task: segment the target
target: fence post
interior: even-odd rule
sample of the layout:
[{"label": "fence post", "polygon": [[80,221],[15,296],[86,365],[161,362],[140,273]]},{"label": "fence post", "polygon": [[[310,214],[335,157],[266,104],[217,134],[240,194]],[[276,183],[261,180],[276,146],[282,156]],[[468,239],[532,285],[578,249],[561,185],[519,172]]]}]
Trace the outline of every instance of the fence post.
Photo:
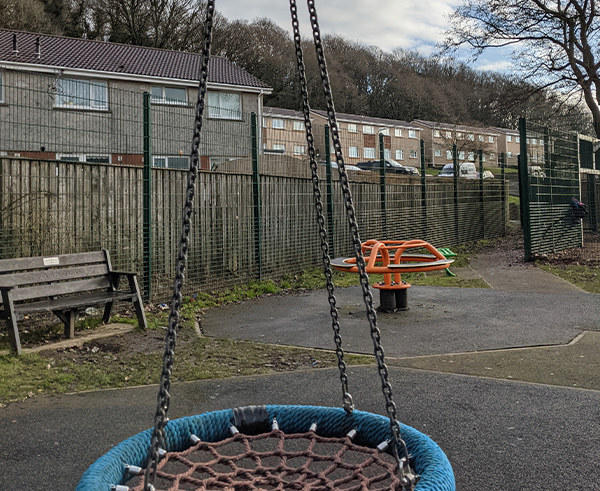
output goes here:
[{"label": "fence post", "polygon": [[522,224],[524,237],[524,256],[526,262],[532,260],[531,247],[531,235],[530,212],[530,186],[528,174],[527,141],[527,126],[525,118],[519,118],[520,145],[519,166],[520,196]]},{"label": "fence post", "polygon": [[152,292],[152,250],[151,197],[152,193],[151,172],[151,102],[150,93],[144,91],[143,96],[143,262],[144,286],[144,296],[146,300],[150,300]]},{"label": "fence post", "polygon": [[460,171],[458,163],[457,146],[455,143],[452,147],[453,166],[454,174],[453,185],[454,207],[455,222],[454,226],[455,238],[455,244],[460,243],[459,236],[459,204],[458,181]]},{"label": "fence post", "polygon": [[259,171],[257,117],[256,113],[251,112],[251,128],[252,150],[252,178],[253,200],[253,217],[254,231],[255,253],[255,259],[258,269],[258,280],[262,281],[262,265],[261,242],[261,215],[260,210],[261,206],[260,193],[260,176]]},{"label": "fence post", "polygon": [[599,177],[592,174],[588,174],[586,184],[587,182],[587,187],[588,203],[589,225],[592,230],[597,231],[598,229],[598,214],[596,198],[596,189],[597,185],[596,182]]},{"label": "fence post", "polygon": [[333,208],[332,172],[331,163],[330,129],[326,123],[325,128],[325,141],[326,163],[326,180],[327,202],[327,211],[329,248],[329,253],[331,257],[335,257],[334,246],[334,231]]},{"label": "fence post", "polygon": [[485,221],[484,196],[483,161],[483,152],[480,148],[478,152],[479,166],[479,183],[480,191],[479,195],[480,199],[481,221],[481,237],[485,239]]},{"label": "fence post", "polygon": [[501,178],[502,182],[501,193],[501,201],[503,209],[502,218],[502,234],[506,236],[507,228],[507,214],[510,210],[507,201],[506,186],[505,177],[506,155],[502,151],[499,156],[500,160],[501,170]]},{"label": "fence post", "polygon": [[423,239],[427,241],[427,205],[426,182],[426,176],[425,153],[425,143],[422,138],[420,141],[420,153],[421,175],[421,189],[422,209],[422,213]]},{"label": "fence post", "polygon": [[385,164],[385,160],[384,137],[383,133],[379,133],[379,146],[380,168],[380,201],[382,221],[382,227],[383,237],[386,241],[388,239],[387,228],[387,224],[386,187]]}]

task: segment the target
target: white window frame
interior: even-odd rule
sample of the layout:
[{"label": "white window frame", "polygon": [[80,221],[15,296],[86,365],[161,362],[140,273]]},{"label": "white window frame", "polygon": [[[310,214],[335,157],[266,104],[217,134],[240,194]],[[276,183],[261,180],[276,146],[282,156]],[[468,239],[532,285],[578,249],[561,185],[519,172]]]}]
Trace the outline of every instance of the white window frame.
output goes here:
[{"label": "white window frame", "polygon": [[513,157],[513,153],[511,152],[507,152],[507,158],[511,158]]},{"label": "white window frame", "polygon": [[358,129],[357,124],[352,123],[348,123],[347,130],[350,133],[358,133]]},{"label": "white window frame", "polygon": [[[242,101],[241,94],[235,92],[213,91],[208,91],[207,97],[208,105],[208,117],[210,118],[242,121]],[[240,106],[234,110],[223,108],[221,104],[221,98],[224,96],[233,96],[237,97]]]},{"label": "white window frame", "polygon": [[[189,168],[189,156],[177,155],[152,155],[152,167],[171,169],[186,170]],[[185,167],[173,165],[173,166],[169,165],[169,159],[186,160],[186,165]],[[160,167],[156,165],[157,160],[165,160],[165,167]]]},{"label": "white window frame", "polygon": [[450,131],[446,131],[446,138],[450,139],[451,137],[452,139],[452,132]]},{"label": "white window frame", "polygon": [[478,135],[478,141],[482,142],[486,141],[485,140],[483,135]]},{"label": "white window frame", "polygon": [[293,121],[293,130],[296,131],[304,131],[305,129],[305,125],[304,121]]},{"label": "white window frame", "polygon": [[281,118],[273,118],[272,121],[272,128],[275,129],[285,129],[285,120]]},{"label": "white window frame", "polygon": [[95,158],[106,159],[106,162],[95,162],[97,163],[112,164],[111,154],[87,154],[65,153],[57,153],[55,159],[66,162],[72,162],[93,163],[89,159]]},{"label": "white window frame", "polygon": [[363,158],[368,159],[375,159],[375,148],[373,147],[364,147],[363,150]]},{"label": "white window frame", "polygon": [[404,160],[404,150],[402,149],[397,149],[395,152],[395,160]]},{"label": "white window frame", "polygon": [[458,154],[458,159],[462,161],[466,160],[465,159],[465,151],[459,151]]},{"label": "white window frame", "polygon": [[381,128],[379,129],[379,133],[385,136],[390,136],[390,129],[386,127],[387,128]]},{"label": "white window frame", "polygon": [[350,146],[349,149],[349,153],[348,151],[349,158],[359,158],[359,154],[358,147],[356,146]]},{"label": "white window frame", "polygon": [[384,149],[384,159],[391,159],[391,149]]},{"label": "white window frame", "polygon": [[451,150],[447,150],[446,159],[449,160],[453,160],[453,155]]},{"label": "white window frame", "polygon": [[494,143],[494,136],[489,136],[488,138],[488,142],[490,143]]},{"label": "white window frame", "polygon": [[363,134],[375,134],[375,131],[374,126],[367,125],[363,125],[362,130],[363,128]]},{"label": "white window frame", "polygon": [[435,149],[434,152],[434,156],[437,157],[441,157],[442,155],[442,150],[440,149]]},{"label": "white window frame", "polygon": [[507,135],[507,140],[508,142],[512,142],[512,135]]},{"label": "white window frame", "polygon": [[408,137],[411,138],[417,138],[417,131],[413,129],[409,129],[408,132]]},{"label": "white window frame", "polygon": [[298,145],[294,144],[294,148],[293,153],[295,156],[302,156],[306,155],[306,145]]},{"label": "white window frame", "polygon": [[280,152],[285,153],[286,148],[285,144],[278,143],[274,143],[273,145],[272,143],[272,150],[278,151],[278,153]]},{"label": "white window frame", "polygon": [[468,152],[468,160],[470,161],[474,161],[475,159],[475,153],[473,152]]},{"label": "white window frame", "polygon": [[520,136],[517,136],[515,139],[516,144],[517,143],[520,143]]},{"label": "white window frame", "polygon": [[434,130],[433,131],[433,136],[438,138],[442,136],[441,135],[440,130],[436,130],[438,129]]},{"label": "white window frame", "polygon": [[[175,87],[165,86],[151,85],[151,103],[154,104],[171,105],[188,106],[188,95],[186,87]],[[166,94],[166,89],[176,89],[183,90],[185,99],[167,99]],[[153,89],[161,89],[161,96],[159,97],[154,96],[152,92]]]},{"label": "white window frame", "polygon": [[418,158],[418,151],[413,149],[409,151],[409,158],[414,159]]},{"label": "white window frame", "polygon": [[474,141],[474,134],[468,134],[467,137],[468,140],[470,141]]},{"label": "white window frame", "polygon": [[403,132],[402,128],[395,128],[395,137],[402,137],[403,135],[402,130]]},{"label": "white window frame", "polygon": [[[58,79],[56,89],[57,91],[54,103],[54,108],[61,108],[94,111],[109,111],[109,105],[108,82],[103,81],[66,77]],[[67,100],[70,97],[67,95],[63,95],[61,91],[65,89],[60,85],[72,82],[78,84],[87,84],[89,105],[72,102]],[[103,89],[105,100],[98,101],[92,98],[94,97],[93,91],[94,87]],[[64,98],[68,101],[63,102],[60,100]]]}]

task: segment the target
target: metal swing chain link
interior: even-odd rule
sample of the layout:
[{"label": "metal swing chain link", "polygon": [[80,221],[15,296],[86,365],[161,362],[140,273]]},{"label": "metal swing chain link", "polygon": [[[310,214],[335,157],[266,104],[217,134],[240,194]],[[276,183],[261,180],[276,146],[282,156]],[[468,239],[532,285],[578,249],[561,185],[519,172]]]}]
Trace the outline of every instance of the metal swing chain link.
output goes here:
[{"label": "metal swing chain link", "polygon": [[293,33],[303,106],[303,110],[313,188],[313,192],[318,224],[323,267],[326,281],[331,318],[341,383],[342,387],[343,406],[347,413],[353,412],[354,406],[353,401],[348,389],[348,380],[340,330],[339,315],[334,294],[333,277],[329,252],[328,238],[324,215],[322,197],[317,169],[317,160],[310,111],[307,83],[299,26],[296,1],[290,0]]},{"label": "metal swing chain link", "polygon": [[170,401],[170,385],[177,331],[179,324],[180,311],[182,306],[182,291],[185,274],[189,244],[189,238],[199,160],[200,137],[206,96],[213,23],[215,8],[215,0],[207,0],[207,7],[201,63],[198,96],[196,104],[195,119],[190,157],[190,165],[187,175],[186,197],[182,215],[182,223],[176,273],[168,323],[164,356],[156,410],[149,454],[145,472],[145,491],[154,490],[153,482],[155,481],[157,468],[159,460],[159,447],[165,448],[164,428],[168,421],[168,412]]},{"label": "metal swing chain link", "polygon": [[[408,491],[413,490],[416,483],[416,477],[410,467],[409,458],[405,442],[401,439],[395,404],[393,400],[392,388],[389,379],[389,372],[384,360],[384,351],[381,344],[380,331],[377,325],[377,318],[370,289],[354,207],[343,157],[332,94],[314,0],[307,0],[314,41],[327,107],[328,121],[330,126],[339,175],[350,229],[355,252],[357,266],[373,342],[375,355],[387,412],[390,419],[390,427],[394,442],[393,449],[394,456],[398,462],[403,488]],[[399,448],[402,448],[405,458],[400,461],[399,454]]]}]

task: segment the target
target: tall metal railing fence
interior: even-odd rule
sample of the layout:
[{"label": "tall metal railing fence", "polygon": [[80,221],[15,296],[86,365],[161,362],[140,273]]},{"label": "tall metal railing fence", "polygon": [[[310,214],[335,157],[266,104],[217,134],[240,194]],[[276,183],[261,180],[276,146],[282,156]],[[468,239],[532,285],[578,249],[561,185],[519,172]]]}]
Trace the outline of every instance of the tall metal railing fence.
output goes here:
[{"label": "tall metal railing fence", "polygon": [[[159,301],[170,297],[176,260],[194,111],[193,104],[153,104],[149,93],[109,87],[109,110],[98,111],[54,107],[52,100],[56,97],[51,78],[34,74],[11,85],[8,77],[3,78],[3,103],[0,112],[0,258],[63,254],[107,248],[117,269],[138,271],[146,297]],[[320,264],[321,259],[313,199],[313,188],[303,140],[296,133],[284,131],[275,139],[266,137],[266,129],[252,112],[240,111],[235,119],[205,118],[200,152],[202,168],[197,181],[186,286],[187,293],[216,289],[259,279],[280,278]],[[508,187],[504,179],[452,179],[427,176],[422,152],[416,163],[420,173],[413,176],[382,174],[370,171],[348,171],[362,239],[426,239],[438,248],[503,235],[506,231]],[[332,256],[351,255],[351,243],[336,168],[318,164]],[[378,156],[386,154],[380,146]],[[344,149],[352,142],[342,142]]]}]

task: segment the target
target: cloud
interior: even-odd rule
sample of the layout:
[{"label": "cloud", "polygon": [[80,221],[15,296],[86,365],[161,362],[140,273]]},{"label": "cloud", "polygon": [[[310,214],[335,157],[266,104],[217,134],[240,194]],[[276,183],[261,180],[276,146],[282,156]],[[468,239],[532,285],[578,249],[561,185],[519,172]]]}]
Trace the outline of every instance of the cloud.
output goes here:
[{"label": "cloud", "polygon": [[[379,47],[386,51],[399,47],[410,50],[417,50],[425,54],[431,51],[434,44],[442,38],[443,31],[448,27],[447,16],[460,0],[422,0],[418,2],[411,0],[322,0],[315,3],[322,33],[335,33],[348,39]],[[219,11],[229,19],[252,19],[266,16],[287,30],[291,30],[291,23],[288,3],[269,0],[231,0],[218,6]],[[305,36],[310,33],[310,26],[304,1],[298,0],[298,9],[302,32]]]}]

